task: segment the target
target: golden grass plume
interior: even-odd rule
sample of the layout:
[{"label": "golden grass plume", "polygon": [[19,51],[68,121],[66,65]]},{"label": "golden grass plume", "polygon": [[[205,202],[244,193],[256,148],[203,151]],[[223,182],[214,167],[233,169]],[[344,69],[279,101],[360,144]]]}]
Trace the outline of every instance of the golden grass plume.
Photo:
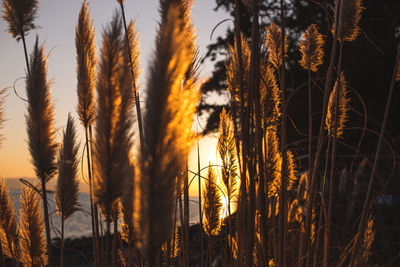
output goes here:
[{"label": "golden grass plume", "polygon": [[20,215],[20,232],[21,240],[20,238],[21,250],[21,259],[24,266],[45,266],[47,263],[46,246],[43,233],[44,231],[44,226],[39,209],[40,201],[34,190],[29,187],[25,186],[21,188],[20,204],[21,202]]},{"label": "golden grass plume", "polygon": [[26,88],[28,103],[28,109],[26,117],[27,129],[29,141],[29,148],[37,177],[44,183],[51,179],[56,171],[56,165],[55,160],[56,156],[57,146],[55,139],[55,132],[53,128],[54,118],[54,105],[50,98],[50,86],[47,80],[47,59],[44,55],[44,50],[43,46],[39,46],[38,38],[36,38],[34,49],[31,55],[30,66],[31,75],[27,76]]},{"label": "golden grass plume", "polygon": [[[247,106],[247,91],[244,87],[244,99],[242,99],[240,89],[240,83],[242,82],[245,87],[246,87],[248,83],[247,80],[249,75],[250,67],[250,50],[249,45],[245,37],[242,35],[240,36],[241,50],[241,55],[238,54],[238,50],[235,41],[235,45],[229,47],[229,59],[226,64],[226,79],[229,91],[234,101],[239,102],[244,101],[244,106]],[[243,81],[240,80],[240,67],[239,62],[240,56],[241,56],[242,68],[243,74],[242,72]]]},{"label": "golden grass plume", "polygon": [[58,178],[56,187],[55,202],[58,214],[64,220],[66,219],[79,209],[78,196],[79,187],[78,172],[79,161],[78,156],[78,151],[79,147],[76,138],[76,132],[73,119],[69,113],[68,117],[66,129],[63,134],[63,143],[59,152],[58,167]]},{"label": "golden grass plume", "polygon": [[8,32],[18,41],[31,30],[36,28],[34,21],[38,9],[39,1],[37,0],[3,0],[3,19],[8,22]]},{"label": "golden grass plume", "polygon": [[286,51],[282,51],[282,34],[281,29],[276,23],[272,22],[266,28],[266,32],[265,43],[269,53],[269,59],[273,66],[277,69],[281,68],[282,62],[282,53],[284,53],[286,58],[287,56],[288,44],[286,36],[285,35],[284,46],[284,50]]},{"label": "golden grass plume", "polygon": [[361,19],[363,10],[365,9],[363,6],[362,0],[335,0],[336,7],[340,2],[339,15],[335,11],[334,18],[334,22],[332,25],[332,34],[335,35],[336,21],[338,21],[338,26],[337,39],[341,42],[347,41],[350,42],[356,40],[361,31],[360,26],[359,28],[359,23]]},{"label": "golden grass plume", "polygon": [[317,24],[313,24],[308,27],[306,31],[303,35],[303,40],[300,41],[300,50],[302,57],[299,63],[303,68],[315,72],[317,71],[319,66],[323,64],[324,52],[323,48],[324,44],[324,40],[323,35],[319,32]]},{"label": "golden grass plume", "polygon": [[220,115],[219,137],[218,138],[217,149],[222,161],[222,165],[221,172],[222,180],[225,186],[229,202],[235,194],[238,189],[238,183],[239,179],[238,172],[238,158],[232,123],[230,114],[223,109]]},{"label": "golden grass plume", "polygon": [[281,100],[281,93],[279,87],[277,83],[276,77],[272,68],[269,64],[262,63],[260,67],[261,76],[260,87],[260,97],[261,107],[263,122],[263,127],[265,128],[278,126],[280,120],[281,114],[280,106]]},{"label": "golden grass plume", "polygon": [[78,23],[75,30],[75,45],[77,54],[76,58],[77,62],[77,76],[78,84],[77,82],[78,105],[77,111],[81,122],[85,127],[92,125],[94,123],[96,110],[95,109],[94,95],[95,81],[96,52],[95,41],[95,31],[93,25],[93,21],[90,20],[90,14],[88,8],[89,4],[85,1],[83,3],[79,14]]},{"label": "golden grass plume", "polygon": [[12,200],[10,198],[8,189],[4,180],[2,179],[0,182],[0,231],[1,245],[4,253],[14,261],[14,263],[18,263],[20,258],[19,237],[18,226]]},{"label": "golden grass plume", "polygon": [[125,71],[123,53],[123,43],[122,26],[120,16],[116,11],[111,22],[103,33],[103,37],[97,84],[97,113],[95,134],[94,155],[94,162],[96,170],[96,174],[94,178],[95,194],[96,201],[99,205],[108,220],[112,220],[113,207],[116,207],[117,201],[124,191],[124,182],[129,174],[130,168],[129,163],[132,144],[132,136],[131,127],[133,122],[132,115],[133,100],[131,87],[129,87],[122,81],[128,81],[122,76],[131,74]]},{"label": "golden grass plume", "polygon": [[221,226],[221,221],[220,217],[222,208],[221,195],[220,189],[217,186],[218,180],[217,182],[217,177],[213,168],[210,162],[208,169],[207,178],[204,186],[202,190],[203,200],[203,208],[202,206],[204,217],[204,229],[205,233],[209,236],[218,234],[220,230]]},{"label": "golden grass plume", "polygon": [[[340,86],[339,97],[338,114],[336,132],[336,138],[341,138],[345,127],[345,123],[347,122],[348,118],[349,102],[347,84],[347,80],[346,82],[345,78],[343,71],[340,75]],[[331,92],[329,99],[328,106],[328,111],[326,117],[325,123],[325,127],[327,130],[329,135],[333,137],[334,133],[334,129],[336,109],[336,93],[338,89],[339,85],[339,78],[335,84],[334,88]]]},{"label": "golden grass plume", "polygon": [[150,68],[148,83],[147,111],[144,117],[144,125],[145,147],[140,163],[140,170],[138,174],[139,185],[135,193],[135,230],[137,230],[138,244],[146,256],[151,259],[161,251],[161,246],[167,239],[169,235],[173,206],[175,199],[175,188],[176,178],[185,167],[185,157],[192,143],[191,131],[193,119],[199,97],[198,89],[193,80],[188,81],[186,75],[193,61],[193,47],[194,37],[191,32],[183,31],[187,26],[191,24],[190,17],[186,15],[188,1],[160,1],[162,18],[157,36],[153,62]]},{"label": "golden grass plume", "polygon": [[134,231],[133,227],[134,227],[133,221],[134,209],[134,187],[135,171],[134,166],[131,162],[130,166],[131,168],[130,172],[131,176],[126,178],[125,187],[126,187],[123,195],[122,195],[120,203],[121,203],[122,222],[121,227],[121,236],[123,240],[129,244],[129,243],[133,242],[134,238]]}]

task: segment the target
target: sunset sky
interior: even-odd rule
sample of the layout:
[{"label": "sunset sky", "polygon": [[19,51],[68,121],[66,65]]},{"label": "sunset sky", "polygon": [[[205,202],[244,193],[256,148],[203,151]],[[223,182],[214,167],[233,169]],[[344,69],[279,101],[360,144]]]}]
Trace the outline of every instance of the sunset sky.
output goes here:
[{"label": "sunset sky", "polygon": [[[61,140],[62,131],[67,119],[68,111],[77,119],[76,108],[77,103],[76,90],[76,67],[74,38],[75,34],[75,27],[82,0],[42,0],[36,21],[39,28],[30,32],[27,38],[28,52],[33,48],[35,34],[39,35],[40,42],[44,42],[46,52],[49,56],[48,63],[48,78],[51,82],[52,94],[56,109],[55,124],[59,140]],[[15,95],[12,88],[9,88],[5,104],[5,113],[6,121],[2,130],[4,137],[0,151],[0,177],[8,178],[35,177],[28,148],[25,122],[26,104]],[[154,39],[159,18],[157,0],[125,0],[127,17],[135,20],[140,37],[141,57],[141,67],[140,86],[142,90],[146,88],[147,67],[152,57],[154,46]],[[0,88],[11,87],[15,80],[25,75],[26,66],[21,42],[17,43],[7,32],[7,25],[4,20],[0,20]],[[222,11],[216,12],[212,10],[215,6],[215,0],[196,0],[192,11],[194,24],[199,35],[197,42],[199,46],[201,56],[205,55],[207,46],[210,42],[210,35],[213,28],[222,20],[229,16]],[[118,7],[116,0],[98,0],[89,2],[91,15],[95,20],[96,38],[97,49],[99,50],[102,30],[106,24],[111,19],[114,9]],[[208,137],[200,141],[202,167],[206,166],[209,161],[216,162],[215,138]],[[206,80],[212,69],[212,63],[207,62],[201,68],[201,78]],[[25,97],[25,83],[23,79],[19,79],[16,83],[16,89],[21,96]],[[215,31],[214,36],[222,35],[229,23],[225,23]],[[80,135],[81,149],[83,148],[83,132],[80,124],[78,126]],[[198,187],[194,187],[190,189],[194,193]]]}]

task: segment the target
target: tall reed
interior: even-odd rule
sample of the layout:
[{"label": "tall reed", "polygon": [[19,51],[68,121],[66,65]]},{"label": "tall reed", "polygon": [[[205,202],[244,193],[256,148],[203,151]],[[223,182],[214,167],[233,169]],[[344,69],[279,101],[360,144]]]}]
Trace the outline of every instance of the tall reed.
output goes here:
[{"label": "tall reed", "polygon": [[47,195],[46,184],[54,175],[56,171],[56,165],[55,161],[57,146],[55,139],[55,132],[53,128],[54,118],[54,106],[50,98],[50,86],[47,80],[47,59],[44,55],[44,50],[43,46],[39,46],[38,38],[36,38],[34,49],[31,55],[30,66],[31,72],[26,81],[26,88],[28,103],[26,119],[29,148],[36,175],[40,180],[40,189],[43,201],[43,207],[47,245],[47,249],[49,260],[49,266],[52,265],[52,250]]},{"label": "tall reed", "polygon": [[67,219],[75,212],[79,209],[78,197],[79,183],[77,175],[79,162],[78,155],[78,151],[79,147],[76,138],[76,132],[73,119],[69,113],[66,128],[63,134],[63,142],[59,152],[58,165],[58,177],[56,189],[55,200],[58,215],[61,217],[61,253],[60,266],[64,267],[64,228],[65,220]]},{"label": "tall reed", "polygon": [[100,265],[99,233],[98,228],[99,224],[98,219],[98,211],[97,204],[94,203],[93,194],[93,180],[91,156],[92,148],[92,126],[95,121],[95,115],[96,111],[94,98],[95,78],[96,55],[95,40],[95,31],[93,27],[93,21],[90,20],[90,16],[88,8],[88,3],[84,1],[81,8],[78,19],[78,23],[75,30],[75,45],[77,54],[76,58],[77,62],[77,84],[78,106],[77,111],[81,122],[84,127],[85,131],[86,150],[88,174],[89,178],[89,187],[91,214],[91,218],[93,242],[93,246],[95,262],[95,267]]},{"label": "tall reed", "polygon": [[35,267],[46,266],[48,263],[48,253],[46,256],[46,245],[43,234],[44,228],[40,213],[40,200],[33,189],[27,186],[21,188],[20,203],[21,207],[19,212],[20,216],[20,236],[21,256],[20,258],[24,266]]},{"label": "tall reed", "polygon": [[185,157],[191,144],[191,136],[190,131],[199,95],[195,84],[186,83],[187,86],[182,86],[187,71],[190,65],[193,54],[191,48],[194,37],[192,33],[184,30],[186,23],[191,18],[185,15],[182,1],[160,1],[161,21],[157,35],[155,53],[148,80],[148,95],[146,103],[147,111],[144,117],[145,149],[140,161],[140,181],[135,199],[135,211],[137,220],[138,244],[150,265],[160,265],[159,258],[162,243],[166,241],[168,237],[171,221],[173,206],[175,199],[175,186],[176,178],[186,167]]}]

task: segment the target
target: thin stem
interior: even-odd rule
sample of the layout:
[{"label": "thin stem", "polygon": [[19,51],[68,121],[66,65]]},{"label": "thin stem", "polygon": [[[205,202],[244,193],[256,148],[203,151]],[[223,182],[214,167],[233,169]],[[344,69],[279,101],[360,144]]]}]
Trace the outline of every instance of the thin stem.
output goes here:
[{"label": "thin stem", "polygon": [[372,187],[376,171],[379,159],[380,152],[387,122],[392,98],[396,75],[396,70],[397,72],[400,56],[400,46],[399,46],[396,59],[396,63],[394,69],[391,82],[388,96],[385,109],[384,117],[379,136],[377,148],[375,155],[372,169],[369,181],[367,192],[364,203],[363,208],[358,227],[358,230],[355,237],[352,255],[351,260],[351,264],[348,266],[354,266],[356,259],[358,256],[358,251],[360,248],[360,237],[362,230],[364,227],[367,211],[371,196],[372,191]]},{"label": "thin stem", "polygon": [[21,37],[23,45],[25,58],[26,64],[27,65],[28,77],[30,74],[30,70],[28,56],[26,45],[25,35],[23,29],[21,32]]},{"label": "thin stem", "polygon": [[[189,215],[190,217],[189,210],[189,192],[188,177],[188,173],[186,170],[185,175],[182,176],[183,180],[184,188],[184,225],[183,229],[184,231],[184,261],[185,267],[189,267],[190,265],[190,260],[189,255],[190,247],[189,226]],[[188,159],[186,155],[186,167],[188,171]]]},{"label": "thin stem", "polygon": [[198,173],[198,193],[199,211],[200,229],[200,267],[204,266],[203,265],[203,228],[202,215],[202,211],[201,202],[202,204],[201,195],[201,176],[200,171],[201,173],[200,161],[200,157],[199,142],[197,139],[197,153]]},{"label": "thin stem", "polygon": [[63,214],[61,217],[61,253],[60,266],[63,267],[64,267],[64,222],[65,220]]},{"label": "thin stem", "polygon": [[329,258],[329,242],[331,230],[332,218],[333,189],[334,183],[334,174],[336,159],[337,136],[338,118],[339,101],[341,88],[341,74],[342,60],[343,42],[340,42],[339,58],[338,69],[338,83],[335,98],[336,99],[335,104],[334,124],[333,131],[331,131],[333,134],[332,148],[331,165],[330,179],[329,192],[328,215],[327,222],[325,227],[324,238],[324,254],[323,267],[327,267]]},{"label": "thin stem", "polygon": [[92,173],[91,166],[89,142],[88,131],[88,127],[85,127],[85,133],[87,157],[87,163],[88,171],[89,183],[90,203],[91,217],[93,244],[93,253],[95,262],[95,266],[100,266],[98,259],[99,250],[98,249],[98,236],[96,233],[96,224],[94,208],[93,192],[94,194],[93,188]]},{"label": "thin stem", "polygon": [[133,67],[132,69],[133,64],[130,44],[129,33],[127,29],[125,14],[123,1],[119,1],[120,4],[124,27],[126,40],[128,48],[128,51],[130,66],[131,73],[135,99],[135,104],[136,108],[139,133],[141,152],[143,155],[144,151],[144,138],[143,123],[141,114],[141,110],[139,97],[139,93],[137,89],[136,84],[134,72]]},{"label": "thin stem", "polygon": [[44,179],[41,179],[42,195],[43,199],[43,207],[45,223],[45,227],[47,244],[48,264],[49,267],[51,267],[53,262],[52,260],[53,256],[52,251],[52,247],[51,238],[49,221],[48,204],[46,190],[46,184],[44,181]]},{"label": "thin stem", "polygon": [[287,110],[286,99],[285,68],[285,23],[284,8],[284,4],[283,0],[280,0],[280,8],[281,28],[282,40],[281,44],[282,56],[282,63],[280,77],[282,109],[281,134],[281,151],[282,155],[281,178],[281,185],[279,199],[279,214],[280,212],[279,233],[280,244],[279,251],[279,266],[282,267],[286,266],[286,249],[285,251],[286,243],[286,216],[287,218],[286,209],[287,211],[286,202],[287,174],[287,170],[286,137],[286,119]]}]

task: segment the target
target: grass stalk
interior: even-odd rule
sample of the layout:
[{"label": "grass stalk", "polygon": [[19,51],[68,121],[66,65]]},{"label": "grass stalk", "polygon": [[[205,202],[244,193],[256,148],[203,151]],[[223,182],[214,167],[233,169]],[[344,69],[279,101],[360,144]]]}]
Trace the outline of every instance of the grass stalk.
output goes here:
[{"label": "grass stalk", "polygon": [[360,237],[362,232],[364,228],[368,207],[369,209],[370,200],[372,192],[372,187],[377,168],[380,153],[382,144],[384,137],[385,130],[388,119],[389,111],[393,93],[394,86],[396,81],[396,75],[398,70],[400,58],[400,45],[398,48],[395,66],[394,69],[390,86],[386,104],[385,109],[384,116],[380,131],[379,136],[377,147],[374,158],[374,160],[368,186],[367,193],[365,198],[358,228],[354,241],[353,249],[350,264],[349,266],[354,266],[358,256],[358,252],[360,248]]}]

